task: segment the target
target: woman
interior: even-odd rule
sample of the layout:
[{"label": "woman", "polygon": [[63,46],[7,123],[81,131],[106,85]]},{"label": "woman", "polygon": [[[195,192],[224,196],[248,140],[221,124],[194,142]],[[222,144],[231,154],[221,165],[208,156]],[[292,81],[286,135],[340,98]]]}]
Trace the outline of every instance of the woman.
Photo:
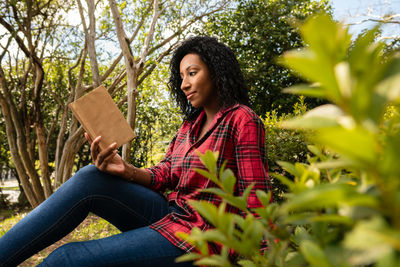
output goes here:
[{"label": "woman", "polygon": [[[55,193],[23,219],[0,239],[0,266],[15,266],[35,253],[58,240],[74,229],[91,212],[107,220],[121,230],[121,234],[97,240],[71,243],[61,246],[48,256],[39,266],[176,266],[175,258],[194,249],[191,245],[175,236],[178,231],[189,232],[194,226],[204,230],[211,228],[210,224],[188,205],[187,200],[206,200],[218,205],[220,199],[208,193],[202,193],[198,189],[213,187],[213,183],[195,172],[194,168],[204,168],[197,155],[197,151],[204,153],[206,150],[219,151],[218,168],[226,159],[228,168],[232,169],[238,179],[235,189],[236,194],[241,195],[246,187],[255,182],[254,188],[248,199],[248,207],[253,208],[261,206],[255,195],[255,189],[268,190],[269,184],[264,143],[264,128],[258,116],[248,106],[248,93],[237,61],[233,53],[229,48],[210,37],[194,37],[186,40],[175,51],[171,61],[171,75],[169,84],[173,98],[177,101],[184,115],[184,122],[171,143],[164,159],[156,166],[146,169],[139,169],[123,161],[115,149],[115,143],[103,151],[99,150],[100,136],[92,140],[85,135],[91,145],[91,154],[94,165],[84,167],[58,189]],[[166,198],[161,194],[167,190],[172,190]],[[230,206],[230,212],[239,212]],[[190,266],[190,263],[184,263],[180,266]],[[217,253],[217,247],[210,247]]]}]

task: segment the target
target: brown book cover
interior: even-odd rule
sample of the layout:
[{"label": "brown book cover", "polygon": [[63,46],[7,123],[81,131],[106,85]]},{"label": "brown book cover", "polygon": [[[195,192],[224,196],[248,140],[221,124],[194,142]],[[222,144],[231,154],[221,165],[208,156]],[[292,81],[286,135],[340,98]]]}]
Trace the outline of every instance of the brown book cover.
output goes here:
[{"label": "brown book cover", "polygon": [[114,142],[116,142],[118,147],[119,147],[131,140],[136,136],[130,126],[104,86],[102,85],[95,89],[68,105],[75,116],[89,135],[93,141],[98,136],[102,136],[99,148],[104,149]]}]

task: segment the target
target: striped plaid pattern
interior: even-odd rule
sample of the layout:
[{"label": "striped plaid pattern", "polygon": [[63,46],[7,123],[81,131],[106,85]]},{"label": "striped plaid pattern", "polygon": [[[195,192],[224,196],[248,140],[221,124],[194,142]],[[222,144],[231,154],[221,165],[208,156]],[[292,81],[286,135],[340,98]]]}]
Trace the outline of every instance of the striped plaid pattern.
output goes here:
[{"label": "striped plaid pattern", "polygon": [[[168,189],[173,190],[168,196],[168,201],[174,201],[184,210],[185,214],[172,213],[150,226],[160,233],[178,247],[186,251],[190,251],[194,248],[189,244],[174,235],[179,231],[189,233],[194,226],[204,230],[213,227],[191,207],[187,204],[187,200],[205,200],[217,205],[221,202],[220,198],[208,193],[201,193],[198,189],[207,188],[216,186],[211,181],[195,172],[192,168],[200,168],[205,169],[197,155],[196,150],[202,153],[209,149],[213,151],[219,151],[218,169],[226,159],[227,167],[233,171],[237,178],[237,183],[235,187],[235,194],[241,195],[247,186],[254,182],[255,186],[248,199],[248,208],[254,208],[262,206],[256,197],[255,190],[270,190],[267,162],[265,148],[265,133],[263,124],[259,117],[247,106],[239,104],[219,111],[214,118],[207,133],[200,140],[196,140],[200,132],[201,124],[206,115],[203,110],[196,120],[191,122],[185,121],[172,141],[164,159],[154,167],[147,169],[152,176],[151,188],[156,191],[163,192]],[[229,212],[239,212],[234,208],[229,206]],[[218,248],[211,248],[215,253]]]}]

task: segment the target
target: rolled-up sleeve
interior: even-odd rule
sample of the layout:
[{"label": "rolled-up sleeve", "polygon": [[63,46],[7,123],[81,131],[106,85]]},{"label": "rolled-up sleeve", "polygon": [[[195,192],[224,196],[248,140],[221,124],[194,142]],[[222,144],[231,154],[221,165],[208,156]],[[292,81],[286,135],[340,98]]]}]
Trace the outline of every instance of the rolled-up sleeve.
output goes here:
[{"label": "rolled-up sleeve", "polygon": [[242,195],[245,189],[253,183],[255,184],[248,198],[248,208],[254,208],[262,206],[261,202],[256,198],[256,190],[270,191],[270,185],[268,173],[268,167],[265,149],[265,128],[260,118],[254,115],[253,117],[243,120],[237,132],[235,147],[235,154],[237,166],[237,186],[238,194]]}]

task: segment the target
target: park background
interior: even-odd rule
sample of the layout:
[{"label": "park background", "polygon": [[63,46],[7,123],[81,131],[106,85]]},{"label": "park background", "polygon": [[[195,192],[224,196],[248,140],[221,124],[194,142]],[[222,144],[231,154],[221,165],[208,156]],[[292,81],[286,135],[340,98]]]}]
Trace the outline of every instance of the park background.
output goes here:
[{"label": "park background", "polygon": [[[270,171],[296,181],[296,175],[289,166],[277,161],[310,163],[310,147],[314,155],[330,153],[315,148],[304,130],[294,130],[280,127],[282,121],[301,115],[312,109],[336,101],[328,97],[316,98],[284,94],[281,89],[313,80],[308,77],[301,77],[301,71],[295,72],[278,62],[278,57],[290,50],[310,46],[301,39],[299,28],[308,17],[322,12],[350,27],[353,41],[381,22],[381,28],[373,32],[372,42],[381,42],[385,46],[380,50],[382,58],[391,58],[392,53],[398,50],[400,6],[399,1],[243,1],[97,1],[87,0],[70,3],[59,1],[5,1],[1,4],[0,33],[1,78],[0,161],[2,183],[1,200],[1,229],[3,233],[29,209],[36,206],[46,198],[75,171],[90,162],[88,147],[82,135],[83,131],[68,109],[67,104],[100,84],[105,84],[139,137],[121,149],[122,156],[137,166],[147,167],[157,163],[162,157],[168,144],[182,121],[178,110],[170,100],[167,89],[169,56],[174,47],[187,36],[201,34],[216,36],[231,47],[237,55],[249,86],[252,107],[265,122],[267,133],[267,148]],[[104,221],[92,216],[80,228],[58,244],[69,241],[102,237],[119,232]],[[273,177],[275,203],[284,203],[290,182]],[[394,251],[394,263],[398,258],[398,243],[394,242],[395,249],[386,249],[381,255]],[[375,263],[379,257],[370,257],[368,262],[353,260],[357,265]],[[50,251],[46,250],[32,258],[33,262],[38,261]],[[394,105],[385,113],[391,119],[397,111]],[[304,264],[314,264],[303,251]],[[317,265],[330,261],[322,257],[317,260]],[[319,244],[323,251],[327,242]],[[399,229],[394,225],[396,237]]]}]

